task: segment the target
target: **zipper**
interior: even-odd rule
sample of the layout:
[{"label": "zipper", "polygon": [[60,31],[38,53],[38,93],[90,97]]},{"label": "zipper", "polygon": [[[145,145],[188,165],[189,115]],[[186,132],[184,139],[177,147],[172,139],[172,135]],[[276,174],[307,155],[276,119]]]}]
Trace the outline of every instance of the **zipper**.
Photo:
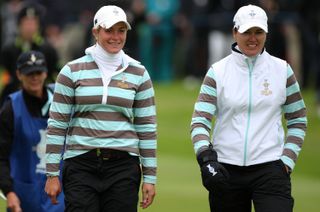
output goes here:
[{"label": "zipper", "polygon": [[247,162],[247,154],[248,142],[248,138],[250,123],[251,114],[252,106],[252,73],[253,65],[252,61],[248,60],[247,59],[247,63],[249,70],[249,98],[248,107],[247,120],[247,124],[245,136],[244,151],[243,165],[246,166]]}]

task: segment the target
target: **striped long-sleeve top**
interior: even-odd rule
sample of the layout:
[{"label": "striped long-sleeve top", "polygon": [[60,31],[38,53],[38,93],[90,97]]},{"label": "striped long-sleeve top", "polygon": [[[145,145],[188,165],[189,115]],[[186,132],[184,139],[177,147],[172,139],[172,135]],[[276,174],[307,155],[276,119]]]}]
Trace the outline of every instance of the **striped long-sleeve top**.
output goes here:
[{"label": "striped long-sleeve top", "polygon": [[133,155],[139,155],[142,166],[143,176],[144,182],[156,184],[156,171],[157,167],[156,150],[157,146],[156,131],[156,112],[153,86],[147,70],[138,62],[124,54],[124,59],[122,64],[114,73],[108,83],[103,82],[102,74],[90,53],[65,65],[60,72],[56,82],[53,101],[50,110],[50,116],[48,122],[48,128],[46,156],[46,164],[47,174],[54,175],[58,175],[60,171],[59,166],[62,151],[64,160],[65,159],[77,156],[95,148],[108,148],[126,151]]},{"label": "striped long-sleeve top", "polygon": [[[293,169],[304,140],[307,122],[305,105],[301,95],[298,83],[290,66],[284,61],[270,55],[265,51],[253,59],[249,58],[242,54],[233,47],[232,54],[212,65],[207,73],[200,90],[199,96],[195,106],[191,124],[191,135],[195,151],[198,155],[211,141],[218,154],[218,161],[241,166],[247,166],[281,159],[287,166]],[[286,136],[283,128],[282,119],[283,113],[286,120],[287,131]],[[214,115],[216,118],[213,132],[211,132],[211,127]]]}]

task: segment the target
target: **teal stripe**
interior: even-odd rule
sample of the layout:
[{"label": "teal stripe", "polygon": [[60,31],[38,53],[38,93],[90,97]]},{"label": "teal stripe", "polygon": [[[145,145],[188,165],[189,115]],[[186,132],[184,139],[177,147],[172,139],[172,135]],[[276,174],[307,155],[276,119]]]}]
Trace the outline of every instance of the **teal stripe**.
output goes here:
[{"label": "teal stripe", "polygon": [[211,129],[212,123],[205,118],[203,117],[194,117],[196,118],[192,118],[192,124],[196,123],[200,123],[203,124],[210,129]]},{"label": "teal stripe", "polygon": [[157,145],[157,141],[155,140],[143,140],[139,142],[139,148],[142,149],[155,149],[155,148]]},{"label": "teal stripe", "polygon": [[52,153],[48,154],[46,153],[45,157],[46,161],[51,161],[49,162],[53,164],[56,163],[60,163],[60,161],[62,157],[62,155],[60,154],[56,154]]},{"label": "teal stripe", "polygon": [[294,161],[290,158],[286,156],[282,155],[284,156],[281,156],[281,161],[282,159],[283,163],[290,167],[291,170],[293,170],[295,165]]},{"label": "teal stripe", "polygon": [[88,128],[96,130],[102,130],[115,131],[119,130],[128,131],[133,131],[134,129],[133,125],[132,124],[128,122],[118,121],[105,121],[92,119],[80,118],[74,118],[73,121],[73,126],[77,127]]},{"label": "teal stripe", "polygon": [[156,130],[156,124],[144,124],[142,125],[134,125],[135,130],[138,132],[155,132]]},{"label": "teal stripe", "polygon": [[209,137],[210,136],[208,131],[205,129],[201,127],[202,128],[198,127],[196,129],[195,127],[191,133],[192,138],[197,135],[205,135]]},{"label": "teal stripe", "polygon": [[145,183],[156,184],[156,177],[154,176],[148,175],[144,175],[143,178],[143,182]]},{"label": "teal stripe", "polygon": [[286,95],[289,96],[295,93],[300,92],[300,90],[297,82],[287,88],[286,89]]},{"label": "teal stripe", "polygon": [[289,149],[292,150],[298,157],[300,150],[301,152],[301,148],[297,145],[293,143],[287,143],[284,145],[284,149]]},{"label": "teal stripe", "polygon": [[47,134],[47,137],[46,144],[52,144],[59,145],[63,145],[64,141],[65,141],[65,137],[64,136],[52,135]]},{"label": "teal stripe", "polygon": [[154,97],[154,92],[153,88],[149,88],[149,89],[136,93],[135,100],[140,100],[147,99],[153,97]]},{"label": "teal stripe", "polygon": [[156,115],[155,106],[148,106],[150,107],[140,108],[136,108],[134,109],[134,113],[135,117],[145,117],[152,116]]},{"label": "teal stripe", "polygon": [[288,63],[287,70],[287,78],[290,78],[294,73],[290,65]]},{"label": "teal stripe", "polygon": [[212,78],[213,80],[217,79],[215,77],[215,73],[212,67],[210,67],[206,75],[206,77]]},{"label": "teal stripe", "polygon": [[73,73],[75,77],[79,80],[84,80],[88,79],[101,78],[101,71],[98,69],[93,69],[89,70],[86,70]]},{"label": "teal stripe", "polygon": [[216,106],[213,104],[205,102],[197,102],[195,105],[195,110],[200,112],[204,112],[214,115],[216,110]]},{"label": "teal stripe", "polygon": [[285,113],[292,113],[302,109],[305,108],[305,105],[303,100],[299,100],[299,101],[292,103],[288,105],[284,105],[283,109],[284,108]]},{"label": "teal stripe", "polygon": [[144,167],[156,167],[157,165],[157,158],[145,157],[141,157],[141,162]]},{"label": "teal stripe", "polygon": [[132,100],[135,94],[135,91],[133,90],[128,90],[120,88],[113,87],[109,87],[108,90],[108,96],[118,97],[131,100],[131,98]]},{"label": "teal stripe", "polygon": [[55,112],[56,112],[64,114],[70,114],[72,106],[73,105],[67,104],[62,103],[54,102],[51,104],[50,111]]},{"label": "teal stripe", "polygon": [[202,141],[199,141],[195,143],[194,144],[194,152],[197,153],[200,148],[204,146],[209,146],[210,142],[205,140],[200,140]]},{"label": "teal stripe", "polygon": [[55,86],[55,93],[61,94],[67,96],[74,96],[74,90],[71,88],[63,85],[59,83],[56,83]]},{"label": "teal stripe", "polygon": [[80,86],[78,88],[77,87],[76,96],[80,96],[78,97],[85,96],[95,96],[102,95],[103,91],[103,87],[101,86]]},{"label": "teal stripe", "polygon": [[202,85],[200,92],[202,94],[209,94],[211,96],[215,96],[216,98],[217,94],[216,89],[213,87],[206,85]]},{"label": "teal stripe", "polygon": [[130,139],[118,138],[95,138],[93,139],[92,137],[84,136],[73,135],[67,138],[67,144],[71,145],[74,144],[78,144],[86,146],[97,147],[101,147],[105,146],[110,147],[125,147],[138,148],[138,144],[139,140],[134,138]]},{"label": "teal stripe", "polygon": [[289,126],[295,124],[306,124],[307,122],[307,118],[305,117],[298,117],[300,118],[291,119],[287,121],[287,125]]},{"label": "teal stripe", "polygon": [[304,139],[305,135],[305,131],[298,128],[293,128],[292,130],[292,128],[288,130],[288,136],[294,136],[298,137],[302,139]]}]

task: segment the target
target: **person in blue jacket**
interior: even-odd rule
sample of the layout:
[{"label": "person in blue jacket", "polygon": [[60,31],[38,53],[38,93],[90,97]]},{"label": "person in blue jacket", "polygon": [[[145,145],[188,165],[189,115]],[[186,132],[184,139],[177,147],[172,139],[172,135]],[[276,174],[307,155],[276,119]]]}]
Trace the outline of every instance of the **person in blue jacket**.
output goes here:
[{"label": "person in blue jacket", "polygon": [[44,159],[45,153],[45,139],[49,107],[53,98],[53,92],[51,87],[45,85],[45,81],[47,77],[47,67],[45,57],[41,52],[35,51],[29,51],[19,55],[17,62],[17,69],[16,73],[22,87],[19,91],[10,94],[0,111],[0,188],[6,197],[8,211],[17,212],[21,211],[26,212],[59,212],[64,210],[64,195],[60,195],[58,200],[59,204],[53,206],[44,191],[46,178],[45,171],[45,163]]}]

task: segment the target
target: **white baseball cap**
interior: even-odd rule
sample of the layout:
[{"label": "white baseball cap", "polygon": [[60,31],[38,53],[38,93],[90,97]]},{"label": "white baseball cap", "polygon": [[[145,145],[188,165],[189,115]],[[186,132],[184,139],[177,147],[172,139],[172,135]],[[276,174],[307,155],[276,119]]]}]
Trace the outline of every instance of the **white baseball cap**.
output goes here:
[{"label": "white baseball cap", "polygon": [[242,33],[253,27],[258,27],[262,29],[267,33],[268,31],[268,25],[267,23],[268,19],[266,14],[264,10],[261,8],[257,6],[249,4],[249,5],[239,8],[235,15],[233,20],[234,24],[234,28],[238,28],[236,29],[241,33]]},{"label": "white baseball cap", "polygon": [[115,24],[119,22],[124,22],[127,26],[128,30],[132,29],[131,28],[130,24],[128,23],[126,14],[125,13],[120,7],[112,5],[107,5],[109,6],[104,6],[99,9],[96,13],[93,20],[94,28],[96,28],[99,26],[100,26],[107,29],[111,27]]}]

